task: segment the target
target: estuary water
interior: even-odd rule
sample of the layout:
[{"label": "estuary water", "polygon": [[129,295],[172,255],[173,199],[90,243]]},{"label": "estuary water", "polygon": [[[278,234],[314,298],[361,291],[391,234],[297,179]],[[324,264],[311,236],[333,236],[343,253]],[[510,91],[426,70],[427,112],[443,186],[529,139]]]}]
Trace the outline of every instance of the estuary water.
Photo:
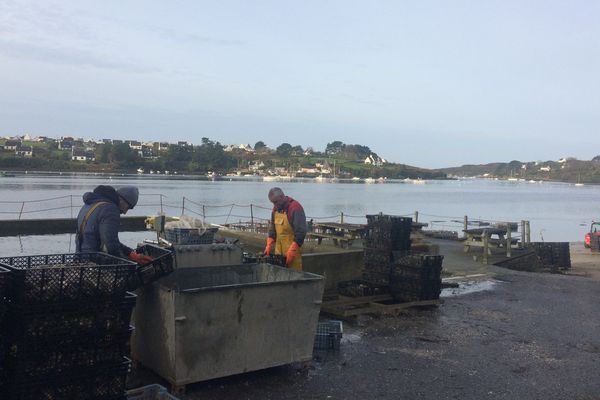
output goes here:
[{"label": "estuary water", "polygon": [[[470,220],[499,221],[531,221],[531,241],[581,241],[592,220],[600,217],[600,187],[546,182],[502,181],[473,179],[450,181],[396,182],[375,183],[325,182],[309,180],[266,182],[257,179],[240,180],[225,178],[219,181],[175,179],[139,176],[120,177],[60,176],[24,175],[0,178],[0,231],[2,219],[75,217],[82,203],[81,195],[100,184],[138,186],[141,194],[139,205],[127,215],[152,215],[162,211],[169,215],[187,214],[196,217],[205,216],[208,222],[219,223],[268,219],[270,206],[266,196],[270,187],[278,186],[304,206],[307,217],[316,221],[339,221],[340,213],[344,213],[344,222],[365,223],[365,214],[380,213],[412,216],[418,211],[418,221],[429,223],[429,229],[460,231],[465,214]],[[73,251],[73,235],[55,235],[40,237],[0,238],[0,255]],[[139,240],[141,234],[148,237],[148,233],[122,234],[122,239]]]}]

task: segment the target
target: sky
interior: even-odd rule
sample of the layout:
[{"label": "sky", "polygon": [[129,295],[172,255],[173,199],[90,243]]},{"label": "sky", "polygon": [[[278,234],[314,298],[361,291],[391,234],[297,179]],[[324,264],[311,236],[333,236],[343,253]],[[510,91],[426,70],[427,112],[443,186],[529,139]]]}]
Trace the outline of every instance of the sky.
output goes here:
[{"label": "sky", "polygon": [[480,1],[375,1],[280,1],[183,1],[0,0],[0,136],[21,134],[171,141],[185,140],[198,144],[204,136],[224,144],[264,142],[272,148],[284,142],[322,150],[331,141],[366,145],[389,161],[430,168],[513,160],[528,161],[568,158],[590,159],[600,153],[600,1]]}]

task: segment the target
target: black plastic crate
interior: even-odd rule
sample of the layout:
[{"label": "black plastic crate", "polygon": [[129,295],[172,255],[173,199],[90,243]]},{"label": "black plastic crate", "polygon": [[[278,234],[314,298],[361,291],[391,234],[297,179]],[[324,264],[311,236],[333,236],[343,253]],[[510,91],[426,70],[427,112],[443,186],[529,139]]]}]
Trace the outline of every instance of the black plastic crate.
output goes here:
[{"label": "black plastic crate", "polygon": [[337,285],[337,290],[339,295],[350,297],[354,297],[373,296],[378,295],[385,294],[389,292],[389,287],[385,285],[378,285],[368,281],[364,280],[356,279],[357,280],[340,281]]},{"label": "black plastic crate", "polygon": [[253,264],[258,263],[259,258],[262,257],[262,254],[251,254],[244,252],[243,255],[243,263],[246,264]]},{"label": "black plastic crate", "polygon": [[7,288],[9,287],[10,269],[6,268],[0,266],[0,305],[5,304],[8,300],[7,295],[8,297]]},{"label": "black plastic crate", "polygon": [[134,293],[127,292],[125,297],[116,303],[102,303],[88,302],[30,306],[18,306],[12,307],[7,316],[10,327],[9,332],[14,341],[22,343],[32,343],[41,342],[50,343],[71,338],[85,339],[105,336],[117,332],[121,332],[128,329],[132,312],[136,302],[136,297]]},{"label": "black plastic crate", "polygon": [[265,256],[261,255],[257,257],[257,262],[259,263],[263,263],[285,267],[286,265],[286,257],[283,255],[273,255]]},{"label": "black plastic crate", "polygon": [[539,258],[542,264],[543,268],[554,270],[571,268],[570,247],[569,242],[536,242],[528,244],[534,249],[536,254]]},{"label": "black plastic crate", "polygon": [[9,305],[8,290],[10,286],[9,280],[11,276],[10,271],[6,268],[0,267],[0,359],[2,356],[2,351],[3,337],[6,330],[6,325],[4,322]]},{"label": "black plastic crate", "polygon": [[339,350],[341,339],[343,335],[343,321],[333,320],[318,322],[315,338],[314,348],[321,350]]},{"label": "black plastic crate", "polygon": [[137,248],[135,252],[152,257],[154,259],[150,264],[142,266],[138,266],[136,270],[136,284],[139,286],[143,286],[171,273],[174,271],[173,252],[167,249],[158,246],[147,244]]},{"label": "black plastic crate", "polygon": [[130,349],[129,343],[133,326],[120,332],[114,332],[103,337],[81,338],[72,337],[66,340],[51,344],[43,342],[22,344],[12,346],[6,359],[6,366],[13,382],[25,382],[52,374],[62,373],[66,374],[80,372],[85,370],[92,371],[102,366],[113,365],[122,361],[124,357],[129,355]]},{"label": "black plastic crate", "polygon": [[108,400],[125,399],[125,389],[127,374],[129,370],[131,361],[126,357],[121,361],[112,365],[104,365],[98,368],[67,374],[63,373],[51,374],[39,379],[21,382],[13,382],[9,391],[11,400],[65,400],[69,399],[86,400]]},{"label": "black plastic crate", "polygon": [[8,257],[0,258],[0,266],[4,266],[13,272],[13,284],[10,293],[16,305],[43,304],[77,301],[103,301],[108,298],[122,298],[130,285],[136,267],[135,263],[102,253],[74,253],[66,254]]},{"label": "black plastic crate", "polygon": [[215,234],[218,230],[218,228],[208,228],[203,231],[198,228],[167,228],[165,231],[165,236],[166,240],[174,244],[186,245],[199,244],[209,244],[213,243]]}]

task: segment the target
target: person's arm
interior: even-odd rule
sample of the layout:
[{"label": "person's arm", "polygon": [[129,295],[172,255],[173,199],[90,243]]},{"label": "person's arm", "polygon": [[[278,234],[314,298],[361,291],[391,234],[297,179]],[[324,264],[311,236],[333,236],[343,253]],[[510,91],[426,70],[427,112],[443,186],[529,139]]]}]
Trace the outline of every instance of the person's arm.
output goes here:
[{"label": "person's arm", "polygon": [[128,247],[120,243],[118,236],[120,223],[120,216],[118,212],[113,209],[108,208],[99,210],[100,214],[98,219],[100,240],[101,240],[101,248],[104,248],[107,253],[117,257],[126,258],[133,251]]},{"label": "person's arm", "polygon": [[294,232],[294,241],[300,246],[302,246],[307,232],[306,218],[305,213],[302,207],[298,203],[298,207],[294,209],[291,216],[292,218],[291,224]]}]

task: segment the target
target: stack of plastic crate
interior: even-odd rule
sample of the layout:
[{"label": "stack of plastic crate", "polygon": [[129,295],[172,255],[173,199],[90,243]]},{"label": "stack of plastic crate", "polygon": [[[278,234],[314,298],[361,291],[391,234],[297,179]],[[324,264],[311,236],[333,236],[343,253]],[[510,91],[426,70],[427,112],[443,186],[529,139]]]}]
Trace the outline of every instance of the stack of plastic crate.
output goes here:
[{"label": "stack of plastic crate", "polygon": [[129,323],[136,296],[128,292],[137,264],[101,253],[83,253],[0,258],[0,265],[10,270],[12,285],[9,293],[11,298],[5,323],[8,340],[7,351],[1,363],[6,367],[8,384],[3,398],[14,400],[45,399],[121,400],[125,398],[125,382],[129,368],[129,339],[132,328]]},{"label": "stack of plastic crate", "polygon": [[443,256],[437,255],[404,255],[395,260],[390,279],[390,292],[395,300],[402,302],[429,300],[438,300],[441,292],[441,276]]},{"label": "stack of plastic crate", "polygon": [[4,362],[6,355],[8,345],[7,338],[7,329],[6,316],[8,311],[9,301],[7,289],[10,287],[9,279],[10,277],[8,269],[0,267],[0,393],[4,393],[6,388],[7,380],[7,374],[5,362]]},{"label": "stack of plastic crate", "polygon": [[381,214],[376,215],[367,215],[367,226],[364,243],[364,263],[363,278],[368,281],[376,284],[385,285],[389,284],[389,280],[392,270],[393,252],[409,252],[411,244],[410,235],[412,223],[412,218],[401,217]]},{"label": "stack of plastic crate", "polygon": [[529,244],[533,248],[541,263],[542,268],[549,269],[554,271],[571,269],[570,246],[568,242],[534,242]]}]

